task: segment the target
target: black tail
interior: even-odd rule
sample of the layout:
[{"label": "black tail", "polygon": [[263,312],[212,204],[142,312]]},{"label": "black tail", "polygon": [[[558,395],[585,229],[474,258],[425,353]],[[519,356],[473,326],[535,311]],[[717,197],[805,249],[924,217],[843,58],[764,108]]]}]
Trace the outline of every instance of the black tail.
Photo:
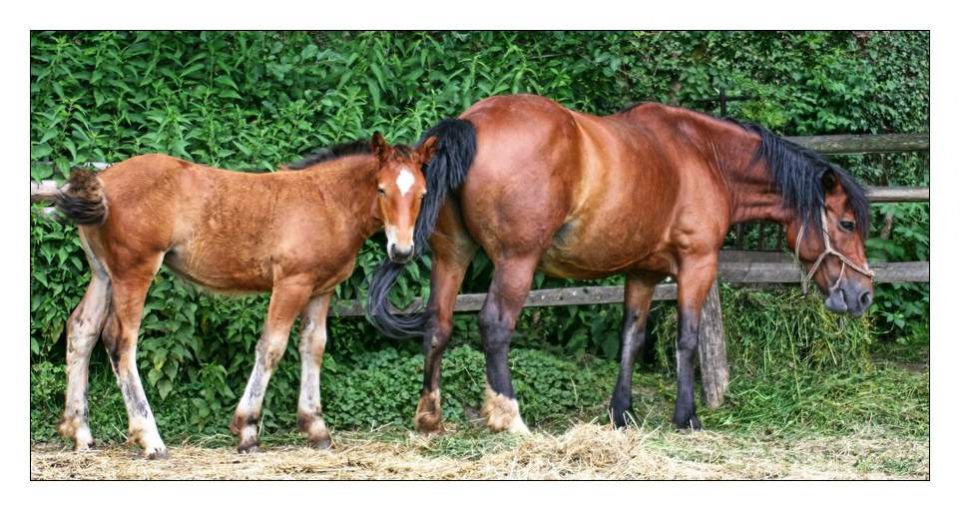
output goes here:
[{"label": "black tail", "polygon": [[93,171],[76,168],[71,171],[68,188],[58,193],[55,202],[56,208],[68,218],[75,223],[83,225],[101,225],[107,217],[107,205],[101,182]]},{"label": "black tail", "polygon": [[[469,121],[458,119],[445,119],[425,133],[420,142],[435,136],[439,145],[436,154],[425,169],[427,189],[415,227],[415,245],[416,255],[422,254],[435,228],[438,216],[449,192],[456,191],[462,184],[473,161],[476,151],[476,130]],[[389,293],[403,269],[403,265],[387,260],[376,271],[371,281],[367,305],[367,315],[372,324],[384,335],[394,338],[405,338],[423,335],[427,318],[423,310],[412,313],[396,314],[390,310]]]}]

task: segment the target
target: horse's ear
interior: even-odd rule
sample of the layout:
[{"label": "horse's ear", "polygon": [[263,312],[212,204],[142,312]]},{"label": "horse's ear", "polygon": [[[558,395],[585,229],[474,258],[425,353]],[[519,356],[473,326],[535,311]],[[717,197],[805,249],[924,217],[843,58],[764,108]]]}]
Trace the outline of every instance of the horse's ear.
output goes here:
[{"label": "horse's ear", "polygon": [[382,162],[386,160],[388,155],[389,146],[380,132],[376,131],[373,135],[371,141],[371,152]]},{"label": "horse's ear", "polygon": [[821,180],[822,188],[824,192],[828,194],[834,192],[839,185],[840,185],[838,175],[831,169],[827,169],[822,173]]},{"label": "horse's ear", "polygon": [[423,165],[428,164],[434,157],[438,148],[437,137],[435,136],[431,136],[424,141],[418,148],[418,154]]}]

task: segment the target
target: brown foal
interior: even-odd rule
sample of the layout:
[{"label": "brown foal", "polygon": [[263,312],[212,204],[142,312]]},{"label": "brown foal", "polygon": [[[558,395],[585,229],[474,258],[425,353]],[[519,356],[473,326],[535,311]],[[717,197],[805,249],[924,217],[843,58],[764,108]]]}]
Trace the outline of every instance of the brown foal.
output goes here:
[{"label": "brown foal", "polygon": [[537,270],[556,277],[583,279],[625,274],[625,313],[620,371],[610,405],[614,423],[624,425],[631,406],[631,377],[635,359],[644,343],[645,324],[655,285],[669,275],[677,279],[679,320],[677,344],[678,393],[673,421],[679,428],[701,428],[694,407],[694,366],[701,307],[716,275],[718,254],[731,224],[765,219],[785,225],[789,243],[826,296],[826,306],[833,311],[860,315],[872,302],[872,273],[867,266],[864,244],[869,214],[864,191],[840,169],[814,153],[777,137],[765,129],[657,104],[642,104],[605,117],[575,112],[541,96],[521,95],[483,99],[456,119],[443,121],[426,134],[439,140],[438,156],[427,166],[428,194],[417,230],[418,238],[428,239],[433,252],[430,297],[425,314],[396,316],[385,305],[388,291],[402,268],[386,262],[371,286],[370,314],[381,331],[395,337],[423,335],[425,355],[424,382],[414,424],[421,432],[440,428],[440,364],[451,334],[455,298],[477,248],[484,250],[496,267],[479,319],[486,361],[487,387],[483,411],[490,429],[525,432],[507,364],[509,342]]},{"label": "brown foal", "polygon": [[67,401],[58,431],[80,450],[94,443],[87,422],[87,375],[90,353],[101,334],[128,411],[130,440],[141,445],[147,458],[165,457],[166,450],[143,390],[136,363],[138,332],[147,291],[161,263],[190,282],[217,292],[272,292],[263,334],[257,344],[254,366],[230,427],[239,438],[239,451],[250,451],[258,446],[258,423],[266,387],[286,347],[290,331],[298,314],[302,319],[301,353],[302,369],[297,424],[312,446],[329,447],[331,439],[321,415],[320,372],[326,339],[326,317],[333,289],[350,275],[363,241],[382,228],[387,232],[389,257],[400,265],[413,254],[413,233],[426,185],[420,166],[432,156],[432,141],[415,151],[403,146],[389,147],[378,132],[370,144],[356,143],[328,150],[289,168],[297,171],[254,174],[220,170],[158,154],[133,157],[97,174],[75,170],[68,186],[57,199],[57,207],[75,222],[93,275],[86,294],[67,322]]}]

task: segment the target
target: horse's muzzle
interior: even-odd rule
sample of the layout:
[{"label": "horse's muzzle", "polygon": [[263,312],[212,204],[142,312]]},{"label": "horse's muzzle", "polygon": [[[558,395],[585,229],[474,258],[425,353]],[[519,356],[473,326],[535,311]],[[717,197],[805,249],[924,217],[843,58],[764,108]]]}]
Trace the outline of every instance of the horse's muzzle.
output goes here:
[{"label": "horse's muzzle", "polygon": [[399,247],[395,244],[391,243],[388,247],[388,255],[391,261],[398,264],[405,264],[411,260],[414,254],[413,245],[403,248]]},{"label": "horse's muzzle", "polygon": [[873,299],[873,295],[872,290],[849,280],[842,285],[831,291],[825,302],[826,308],[832,312],[839,313],[847,313],[855,317],[861,316],[869,307],[872,303]]}]

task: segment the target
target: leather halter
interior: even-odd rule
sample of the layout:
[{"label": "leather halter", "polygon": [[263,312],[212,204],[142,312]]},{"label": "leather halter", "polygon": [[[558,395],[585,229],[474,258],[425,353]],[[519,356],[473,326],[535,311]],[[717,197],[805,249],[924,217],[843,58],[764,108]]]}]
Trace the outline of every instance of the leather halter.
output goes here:
[{"label": "leather halter", "polygon": [[806,227],[806,221],[802,224],[797,238],[795,250],[795,257],[797,262],[801,264],[801,282],[802,290],[805,295],[808,291],[809,283],[820,266],[828,255],[833,255],[840,259],[841,263],[841,270],[836,281],[830,288],[831,293],[838,288],[843,278],[844,272],[847,266],[873,280],[875,273],[865,262],[864,266],[860,266],[843,254],[835,250],[832,246],[827,229],[827,218],[825,209],[821,209],[821,218],[822,236],[825,247],[823,251],[817,258],[806,275],[802,273],[802,265],[799,255],[801,243]]}]

